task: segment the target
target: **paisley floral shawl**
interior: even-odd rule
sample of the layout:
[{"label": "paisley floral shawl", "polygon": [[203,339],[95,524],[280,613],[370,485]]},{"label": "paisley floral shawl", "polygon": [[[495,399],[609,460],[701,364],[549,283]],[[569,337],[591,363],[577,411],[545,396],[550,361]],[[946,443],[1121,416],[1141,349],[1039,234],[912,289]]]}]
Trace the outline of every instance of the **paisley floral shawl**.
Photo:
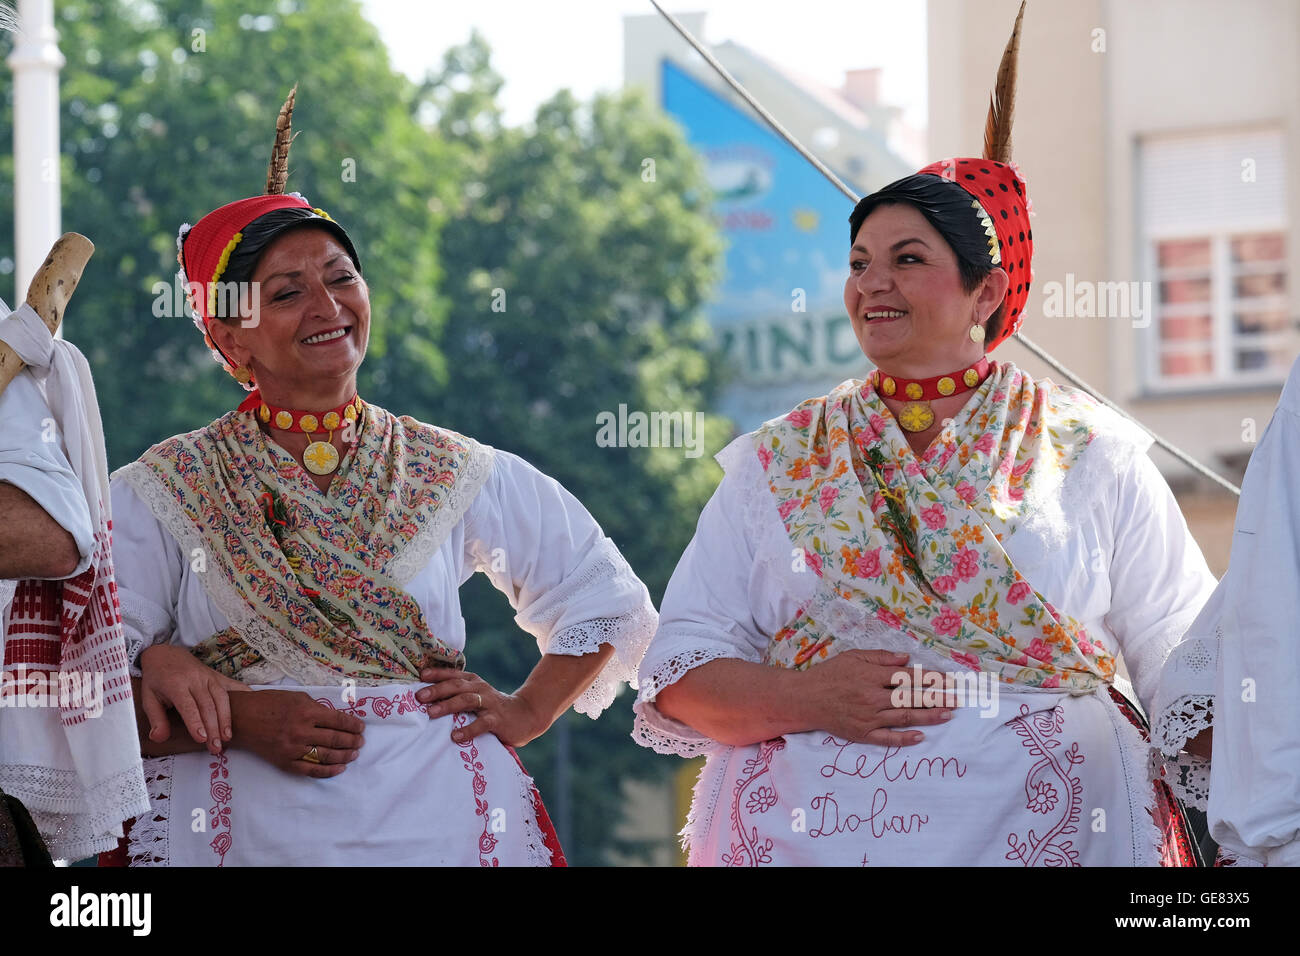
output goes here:
[{"label": "paisley floral shawl", "polygon": [[427,560],[475,496],[487,472],[491,451],[463,436],[367,405],[358,422],[359,434],[324,495],[292,456],[266,439],[249,412],[228,414],[206,427],[156,445],[122,472],[186,549],[185,559],[199,572],[208,594],[233,624],[194,649],[199,658],[235,677],[266,660],[310,684],[351,678],[366,682],[418,679],[419,666],[430,656],[453,664],[464,659],[432,634],[419,604],[401,586],[425,561],[411,564],[412,551]]},{"label": "paisley floral shawl", "polygon": [[[1115,658],[1076,621],[1054,609],[1018,571],[1002,545],[1039,500],[1058,492],[1062,479],[1095,437],[1100,411],[1095,400],[1078,390],[1037,382],[1009,363],[994,363],[993,372],[921,456],[915,455],[887,407],[869,383],[847,381],[826,396],[804,402],[783,418],[768,422],[755,433],[755,448],[790,539],[825,587],[958,664],[1022,685],[1086,693],[1114,677]],[[772,639],[768,662],[787,667],[805,668],[836,653],[832,624],[811,619],[805,609]]]}]

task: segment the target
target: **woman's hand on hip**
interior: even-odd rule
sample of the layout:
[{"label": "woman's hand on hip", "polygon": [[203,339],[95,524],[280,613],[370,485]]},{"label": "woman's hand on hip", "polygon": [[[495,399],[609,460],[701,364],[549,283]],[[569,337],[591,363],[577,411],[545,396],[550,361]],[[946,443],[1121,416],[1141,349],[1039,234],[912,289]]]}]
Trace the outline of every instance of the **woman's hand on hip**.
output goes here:
[{"label": "woman's hand on hip", "polygon": [[[915,672],[907,667],[908,655],[880,650],[848,650],[839,654],[805,672],[810,682],[809,697],[818,710],[817,728],[853,742],[903,747],[920,743],[925,737],[920,731],[902,728],[941,724],[950,719],[957,704],[955,693],[944,694],[942,705],[935,707],[897,707],[893,701],[901,673],[909,683],[915,680]],[[943,681],[943,673],[922,671],[923,680],[932,673]],[[905,698],[908,703],[914,698],[909,689]]]},{"label": "woman's hand on hip", "polygon": [[140,704],[150,724],[149,739],[158,742],[166,741],[172,733],[167,713],[169,708],[176,710],[194,741],[205,746],[214,754],[221,752],[223,742],[231,739],[232,729],[228,692],[248,690],[246,685],[223,675],[198,661],[187,648],[159,643],[147,648],[141,654]]},{"label": "woman's hand on hip", "polygon": [[493,733],[506,746],[522,746],[544,733],[550,724],[526,698],[518,694],[503,694],[475,674],[450,668],[424,668],[420,673],[421,679],[431,685],[416,693],[416,699],[425,705],[431,719],[455,713],[472,712],[477,717],[466,726],[456,729],[451,736],[456,743],[463,744],[484,733]]},{"label": "woman's hand on hip", "polygon": [[233,694],[231,700],[235,732],[232,745],[254,753],[285,772],[311,777],[322,778],[337,776],[358,756],[363,743],[364,721],[320,703],[302,691],[262,690]]}]

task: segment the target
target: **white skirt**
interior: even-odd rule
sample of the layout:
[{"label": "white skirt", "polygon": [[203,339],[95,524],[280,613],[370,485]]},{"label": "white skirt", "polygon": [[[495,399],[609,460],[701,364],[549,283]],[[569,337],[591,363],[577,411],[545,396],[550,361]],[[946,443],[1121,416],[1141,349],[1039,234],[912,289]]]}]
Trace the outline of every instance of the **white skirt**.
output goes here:
[{"label": "white skirt", "polygon": [[131,865],[443,866],[550,865],[551,857],[537,822],[533,783],[508,749],[488,733],[461,747],[450,740],[451,731],[472,721],[472,715],[456,714],[431,720],[413,694],[423,685],[407,683],[355,688],[356,702],[343,701],[344,687],[275,687],[296,690],[365,721],[365,747],[343,773],[326,780],[286,773],[247,751],[229,750],[216,757],[204,752],[144,760],[152,810],[131,827],[128,851]]},{"label": "white skirt", "polygon": [[728,748],[710,756],[697,785],[685,833],[691,865],[992,866],[1159,865],[1161,837],[1148,808],[1155,802],[1147,768],[1148,745],[1105,692],[1084,696],[1001,691],[996,715],[986,718],[975,708],[958,708],[947,725],[922,727],[924,742],[903,748],[848,743],[823,732],[793,734],[760,744]]}]

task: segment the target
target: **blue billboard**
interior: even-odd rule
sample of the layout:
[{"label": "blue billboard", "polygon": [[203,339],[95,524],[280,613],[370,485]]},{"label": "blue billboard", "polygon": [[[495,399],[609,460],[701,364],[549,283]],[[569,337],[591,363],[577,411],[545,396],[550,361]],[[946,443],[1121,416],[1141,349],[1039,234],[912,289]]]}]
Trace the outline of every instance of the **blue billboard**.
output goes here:
[{"label": "blue billboard", "polygon": [[735,383],[725,394],[718,409],[747,431],[808,397],[824,393],[846,378],[863,376],[870,367],[857,342],[843,304],[843,286],[848,274],[848,218],[853,204],[776,134],[668,60],[661,62],[662,108],[684,127],[689,143],[703,156],[715,197],[714,213],[726,241],[725,275],[708,310],[709,319],[735,370]]}]

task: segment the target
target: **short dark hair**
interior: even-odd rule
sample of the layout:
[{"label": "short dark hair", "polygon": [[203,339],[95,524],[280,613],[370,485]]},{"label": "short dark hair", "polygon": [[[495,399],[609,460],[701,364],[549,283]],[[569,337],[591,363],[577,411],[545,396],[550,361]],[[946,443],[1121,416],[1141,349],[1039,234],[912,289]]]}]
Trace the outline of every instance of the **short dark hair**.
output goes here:
[{"label": "short dark hair", "polygon": [[[338,239],[352,261],[355,268],[360,272],[359,257],[351,240],[345,230],[332,220],[318,215],[313,210],[291,207],[269,211],[256,219],[241,230],[243,237],[231,254],[221,280],[230,283],[250,282],[260,259],[270,245],[288,231],[305,228],[322,229]],[[238,320],[239,316],[223,314],[227,311],[219,296],[215,318],[230,322]]]},{"label": "short dark hair", "polygon": [[[988,238],[980,217],[972,207],[973,197],[957,184],[933,174],[915,174],[896,181],[865,197],[858,202],[849,218],[851,243],[855,241],[862,224],[873,211],[883,205],[906,204],[915,207],[939,233],[952,249],[957,260],[962,287],[968,293],[973,292],[994,267],[990,260]],[[986,341],[996,341],[1004,325],[1005,298],[985,323]]]}]

